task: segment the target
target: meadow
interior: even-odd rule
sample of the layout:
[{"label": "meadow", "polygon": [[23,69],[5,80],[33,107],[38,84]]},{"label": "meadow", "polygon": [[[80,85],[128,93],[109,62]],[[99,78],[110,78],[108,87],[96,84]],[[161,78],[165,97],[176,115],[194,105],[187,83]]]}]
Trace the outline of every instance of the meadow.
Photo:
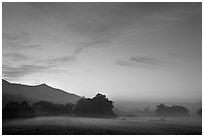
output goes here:
[{"label": "meadow", "polygon": [[42,135],[97,135],[198,135],[202,134],[202,122],[201,118],[193,117],[166,118],[162,117],[134,117],[130,118],[126,117],[119,117],[115,119],[90,118],[76,117],[64,117],[61,116],[57,117],[39,117],[27,119],[9,120],[3,121],[2,128],[2,135],[33,135],[37,134]]}]

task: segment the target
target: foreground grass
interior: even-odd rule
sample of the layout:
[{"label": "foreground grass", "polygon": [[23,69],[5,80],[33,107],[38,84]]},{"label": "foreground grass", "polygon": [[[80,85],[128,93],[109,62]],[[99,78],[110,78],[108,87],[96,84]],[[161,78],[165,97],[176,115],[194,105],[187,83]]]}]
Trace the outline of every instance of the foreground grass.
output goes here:
[{"label": "foreground grass", "polygon": [[182,125],[177,126],[176,123],[167,122],[147,121],[130,120],[126,119],[127,120],[115,119],[103,119],[81,118],[73,118],[55,117],[50,118],[37,118],[25,120],[21,120],[6,122],[3,123],[2,130],[2,135],[33,135],[37,134],[42,135],[160,135],[202,135],[202,125]]}]

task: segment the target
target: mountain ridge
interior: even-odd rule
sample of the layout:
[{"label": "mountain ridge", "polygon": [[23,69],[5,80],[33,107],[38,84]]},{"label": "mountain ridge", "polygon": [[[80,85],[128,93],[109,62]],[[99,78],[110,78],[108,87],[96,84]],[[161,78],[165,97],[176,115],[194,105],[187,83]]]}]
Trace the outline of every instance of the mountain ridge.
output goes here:
[{"label": "mountain ridge", "polygon": [[42,100],[49,101],[55,103],[61,104],[72,103],[76,103],[81,97],[73,93],[70,93],[63,90],[51,87],[44,83],[45,84],[35,85],[28,85],[13,83],[11,83],[3,79],[2,80],[2,94],[13,95],[21,95],[22,97],[30,99],[34,101],[38,101]]}]

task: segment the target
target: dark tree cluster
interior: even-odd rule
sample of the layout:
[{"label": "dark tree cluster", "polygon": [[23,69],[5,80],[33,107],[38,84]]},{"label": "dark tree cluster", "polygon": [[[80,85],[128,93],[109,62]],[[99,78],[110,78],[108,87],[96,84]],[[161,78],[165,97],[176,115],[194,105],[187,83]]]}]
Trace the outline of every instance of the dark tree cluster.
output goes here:
[{"label": "dark tree cluster", "polygon": [[82,98],[78,101],[76,106],[74,110],[74,114],[77,116],[81,116],[94,117],[116,117],[116,114],[114,114],[113,109],[113,102],[109,100],[106,96],[98,93],[96,96],[91,99],[92,98]]},{"label": "dark tree cluster", "polygon": [[25,118],[34,117],[35,115],[35,113],[33,109],[26,101],[22,101],[21,103],[15,102],[10,102],[6,104],[4,109],[3,110],[2,117],[5,118]]},{"label": "dark tree cluster", "polygon": [[174,105],[170,107],[163,105],[165,104],[161,104],[159,105],[158,105],[156,110],[155,111],[156,116],[188,116],[189,114],[189,110],[187,108],[180,106],[176,106]]},{"label": "dark tree cluster", "polygon": [[62,104],[54,104],[51,102],[44,101],[40,101],[35,103],[31,106],[25,101],[21,102],[23,103],[14,102],[10,102],[6,104],[3,110],[3,117],[4,119],[9,118],[28,118],[38,116],[58,116],[71,115],[73,111],[74,105],[75,104],[69,104],[69,103],[64,105]]},{"label": "dark tree cluster", "polygon": [[21,103],[15,102],[11,102],[7,103],[3,109],[3,118],[26,118],[38,116],[69,116],[73,115],[78,116],[83,116],[102,117],[113,117],[117,116],[113,113],[113,102],[109,100],[106,96],[101,94],[97,94],[94,98],[90,99],[91,98],[82,98],[76,103],[78,104],[72,104],[68,103],[64,105],[62,104],[54,104],[51,102],[44,101],[40,101],[35,103],[31,106],[25,101]]},{"label": "dark tree cluster", "polygon": [[74,109],[74,104],[70,104],[70,103],[64,105],[62,104],[53,104],[52,102],[40,101],[33,104],[34,113],[35,112],[37,116],[50,116],[65,115],[71,115],[72,113],[73,107]]}]

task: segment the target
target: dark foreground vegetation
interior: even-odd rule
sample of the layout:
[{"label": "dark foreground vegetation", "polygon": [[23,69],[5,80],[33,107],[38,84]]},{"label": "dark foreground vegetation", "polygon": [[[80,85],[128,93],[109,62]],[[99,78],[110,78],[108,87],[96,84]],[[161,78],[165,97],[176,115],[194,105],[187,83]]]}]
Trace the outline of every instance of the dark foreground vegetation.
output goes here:
[{"label": "dark foreground vegetation", "polygon": [[126,129],[121,130],[121,129],[118,128],[114,129],[109,129],[93,128],[73,127],[52,126],[37,126],[39,127],[33,126],[29,126],[23,127],[25,126],[21,126],[19,127],[9,127],[3,128],[3,135],[201,135],[201,127],[197,127],[187,126],[180,128],[168,126],[162,127],[154,127],[148,128],[144,127],[140,127],[132,129],[132,128],[126,130]]},{"label": "dark foreground vegetation", "polygon": [[190,124],[183,122],[177,124],[177,120],[166,119],[165,121],[153,120],[155,121],[146,120],[141,118],[133,119],[107,119],[97,118],[65,117],[40,117],[24,120],[8,121],[3,124],[3,130],[2,134],[5,135],[44,135],[201,135],[202,127],[200,123],[195,125],[190,123]]}]

